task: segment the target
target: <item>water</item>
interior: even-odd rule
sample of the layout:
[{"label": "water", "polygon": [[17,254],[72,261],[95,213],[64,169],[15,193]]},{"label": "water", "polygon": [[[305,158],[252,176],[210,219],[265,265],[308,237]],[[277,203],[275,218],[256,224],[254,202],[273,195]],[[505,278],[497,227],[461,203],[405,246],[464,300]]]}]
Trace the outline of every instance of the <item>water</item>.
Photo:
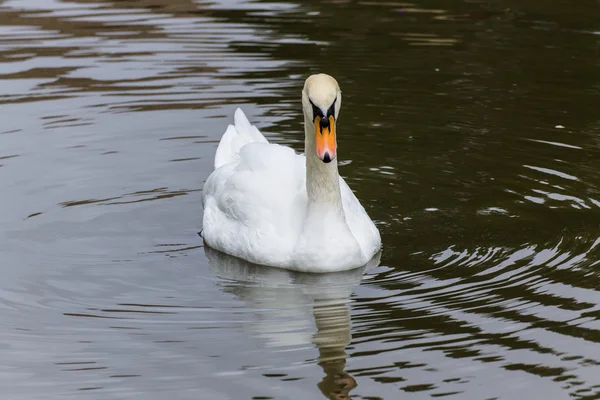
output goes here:
[{"label": "water", "polygon": [[[600,399],[600,173],[600,113],[600,3],[591,1],[416,1],[412,2],[336,1],[301,5],[293,2],[148,0],[111,2],[16,0],[0,2],[0,227],[0,321],[0,386],[6,398],[181,399],[419,399],[443,397],[461,399]],[[300,92],[305,76],[319,70],[336,76],[345,95],[338,128],[341,171],[381,230],[384,246],[379,265],[341,274],[312,276],[253,266],[204,249],[198,233],[202,227],[201,186],[211,170],[216,144],[239,105],[272,141],[302,149],[303,137]]]}]

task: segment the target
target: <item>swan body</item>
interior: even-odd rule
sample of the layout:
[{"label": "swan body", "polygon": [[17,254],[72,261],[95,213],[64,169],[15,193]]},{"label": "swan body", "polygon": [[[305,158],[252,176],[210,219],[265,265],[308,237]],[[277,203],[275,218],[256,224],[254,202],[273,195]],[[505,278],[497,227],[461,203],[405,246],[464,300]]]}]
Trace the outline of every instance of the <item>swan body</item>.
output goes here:
[{"label": "swan body", "polygon": [[291,148],[269,143],[256,127],[252,126],[240,108],[235,111],[234,124],[229,126],[220,142],[215,155],[215,168],[205,183],[202,197],[204,209],[202,236],[208,246],[254,263],[306,272],[331,272],[351,269],[363,266],[380,250],[381,241],[379,232],[352,191],[338,173],[336,154],[335,126],[341,102],[341,93],[336,81],[328,75],[320,74],[308,78],[302,93],[305,122],[305,155],[296,154]]}]

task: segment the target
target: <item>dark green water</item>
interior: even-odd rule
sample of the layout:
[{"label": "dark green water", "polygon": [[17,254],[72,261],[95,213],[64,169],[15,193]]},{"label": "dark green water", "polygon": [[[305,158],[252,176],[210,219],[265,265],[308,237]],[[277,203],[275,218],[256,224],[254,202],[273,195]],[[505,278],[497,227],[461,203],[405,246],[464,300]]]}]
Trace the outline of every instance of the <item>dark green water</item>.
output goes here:
[{"label": "dark green water", "polygon": [[[99,1],[12,0],[0,2],[0,313],[0,388],[9,399],[76,398],[105,399],[430,399],[600,399],[600,3],[591,0],[569,1],[514,0],[385,2],[375,1],[280,2],[152,0],[107,2]],[[381,230],[384,246],[379,267],[319,277],[248,265],[204,249],[198,233],[202,227],[201,188],[211,170],[216,144],[239,105],[270,140],[302,150],[303,135],[300,93],[305,77],[323,71],[336,77],[345,95],[338,126],[340,170]]]}]

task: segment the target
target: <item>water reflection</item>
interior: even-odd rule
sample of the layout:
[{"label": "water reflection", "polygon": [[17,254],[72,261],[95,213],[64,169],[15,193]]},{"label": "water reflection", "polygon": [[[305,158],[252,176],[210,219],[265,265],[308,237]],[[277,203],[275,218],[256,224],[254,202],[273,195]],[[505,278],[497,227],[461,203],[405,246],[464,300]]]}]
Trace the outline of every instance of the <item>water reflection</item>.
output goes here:
[{"label": "water reflection", "polygon": [[235,295],[238,299],[243,300],[248,308],[255,310],[254,320],[248,325],[249,334],[259,338],[269,347],[282,347],[312,343],[319,349],[318,364],[325,374],[318,387],[327,398],[339,400],[349,398],[349,393],[356,385],[355,379],[345,371],[347,358],[346,347],[350,342],[351,322],[349,304],[352,292],[362,279],[364,273],[380,264],[380,252],[363,268],[333,274],[308,274],[255,265],[212,249],[207,246],[205,252],[210,264],[212,273],[224,280],[220,285],[224,291]]}]

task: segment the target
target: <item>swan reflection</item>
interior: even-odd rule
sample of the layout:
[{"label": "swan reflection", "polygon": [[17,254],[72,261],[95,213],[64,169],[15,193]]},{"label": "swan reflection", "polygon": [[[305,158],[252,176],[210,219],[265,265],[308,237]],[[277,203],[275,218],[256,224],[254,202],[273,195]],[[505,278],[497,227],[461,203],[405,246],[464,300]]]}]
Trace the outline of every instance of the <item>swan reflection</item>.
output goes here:
[{"label": "swan reflection", "polygon": [[375,256],[368,264],[359,269],[329,274],[308,274],[256,265],[227,255],[205,246],[205,251],[213,274],[225,281],[220,283],[224,291],[234,294],[238,299],[244,301],[246,307],[256,310],[256,319],[246,327],[252,336],[260,338],[264,345],[271,347],[296,346],[312,343],[317,347],[319,354],[319,364],[325,374],[318,387],[328,399],[348,399],[348,394],[356,385],[355,379],[345,372],[347,355],[345,348],[350,342],[350,295],[362,279],[364,272],[379,265],[380,253]]}]

